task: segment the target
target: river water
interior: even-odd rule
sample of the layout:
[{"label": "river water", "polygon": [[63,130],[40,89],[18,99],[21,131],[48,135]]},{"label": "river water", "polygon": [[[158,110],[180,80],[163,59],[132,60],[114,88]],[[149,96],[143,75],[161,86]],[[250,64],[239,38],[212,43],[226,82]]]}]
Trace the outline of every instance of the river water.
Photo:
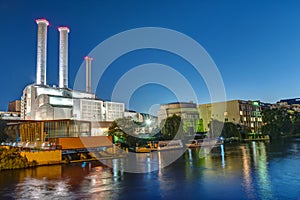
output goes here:
[{"label": "river water", "polygon": [[291,139],[293,140],[270,142],[253,142],[237,144],[226,144],[208,151],[204,149],[188,149],[174,163],[162,168],[158,167],[172,151],[150,154],[136,154],[135,159],[139,161],[138,167],[148,169],[148,173],[126,173],[126,166],[132,164],[132,159],[116,159],[108,161],[104,164],[97,162],[88,163],[83,167],[81,163],[66,165],[43,166],[32,169],[28,169],[0,172],[0,199],[87,199],[295,199],[300,199],[300,139]]}]

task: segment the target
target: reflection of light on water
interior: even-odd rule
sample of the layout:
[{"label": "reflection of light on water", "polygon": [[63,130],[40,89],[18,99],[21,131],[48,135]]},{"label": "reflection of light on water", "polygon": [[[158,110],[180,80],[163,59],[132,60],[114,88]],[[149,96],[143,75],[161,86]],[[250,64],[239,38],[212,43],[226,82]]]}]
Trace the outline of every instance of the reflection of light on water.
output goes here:
[{"label": "reflection of light on water", "polygon": [[188,151],[189,159],[189,160],[191,164],[193,160],[192,155],[192,151],[189,147]]},{"label": "reflection of light on water", "polygon": [[162,167],[161,153],[159,150],[157,154],[158,154],[158,170],[159,168],[158,174],[160,178],[162,175],[162,169],[163,165]]},{"label": "reflection of light on water", "polygon": [[222,145],[224,144],[220,145],[221,150],[222,164],[223,169],[224,168],[226,164],[225,162],[225,158],[224,145]]},{"label": "reflection of light on water", "polygon": [[268,175],[267,162],[266,163],[267,158],[265,145],[264,142],[260,142],[259,145],[259,155],[258,166],[257,170],[259,179],[258,178],[259,183],[262,196],[261,199],[272,199],[272,192],[270,187],[270,183]]},{"label": "reflection of light on water", "polygon": [[205,158],[209,152],[209,149],[205,147],[201,147],[198,154],[199,156],[199,158]]},{"label": "reflection of light on water", "polygon": [[117,159],[113,159],[112,161],[113,165],[113,176],[116,177],[117,177],[119,169],[118,166],[118,160]]},{"label": "reflection of light on water", "polygon": [[[257,183],[260,194],[260,199],[272,199],[272,193],[270,185],[269,177],[268,176],[267,159],[266,150],[264,142],[255,143],[257,142],[252,142],[252,151],[253,155],[252,155],[255,168],[258,175],[258,183]],[[250,159],[249,161],[250,156],[246,151],[246,147],[241,147],[242,151],[244,179],[245,181],[246,191],[249,198],[253,198],[253,194],[258,192],[253,191],[253,184],[251,178]]]},{"label": "reflection of light on water", "polygon": [[193,166],[193,162],[192,151],[189,147],[188,149],[189,161],[190,166]]},{"label": "reflection of light on water", "polygon": [[244,179],[244,183],[246,191],[247,197],[251,199],[255,198],[253,196],[254,192],[252,184],[251,176],[250,165],[249,154],[247,154],[247,151],[245,146],[241,146],[242,153],[243,167]]},{"label": "reflection of light on water", "polygon": [[256,142],[254,141],[252,141],[252,147],[253,155],[254,165],[257,166],[257,155],[256,150],[257,152],[256,146]]},{"label": "reflection of light on water", "polygon": [[86,193],[87,191],[89,199],[109,199],[113,198],[114,194],[114,184],[118,183],[118,179],[120,176],[120,172],[122,173],[120,169],[121,163],[122,163],[122,159],[113,159],[111,162],[113,167],[111,172],[111,170],[107,168],[103,168],[102,166],[94,167],[86,178],[82,185],[81,192]]},{"label": "reflection of light on water", "polygon": [[113,177],[115,182],[118,181],[118,180],[120,176],[122,177],[124,173],[124,160],[122,159],[113,159],[112,162]]},{"label": "reflection of light on water", "polygon": [[146,160],[147,164],[147,169],[148,173],[151,172],[151,162],[150,155],[151,154],[147,153],[147,159],[146,157],[147,162]]},{"label": "reflection of light on water", "polygon": [[16,187],[16,199],[50,199],[49,196],[52,199],[72,199],[68,186],[64,181],[49,180],[48,181],[46,177],[41,180],[33,178],[25,178],[24,182],[23,183],[19,183]]}]

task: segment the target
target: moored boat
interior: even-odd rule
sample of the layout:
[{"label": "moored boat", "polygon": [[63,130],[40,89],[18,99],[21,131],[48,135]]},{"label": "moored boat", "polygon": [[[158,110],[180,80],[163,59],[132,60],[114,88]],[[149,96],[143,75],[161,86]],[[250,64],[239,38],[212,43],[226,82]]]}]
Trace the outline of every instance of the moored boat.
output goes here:
[{"label": "moored boat", "polygon": [[176,149],[180,149],[184,147],[182,141],[180,140],[171,140],[167,141],[159,141],[158,144],[157,151],[170,150]]},{"label": "moored boat", "polygon": [[195,140],[191,140],[187,143],[186,144],[187,147],[192,148],[205,147],[210,146],[212,147],[217,146],[223,144],[223,141],[222,140],[212,139],[193,139]]}]

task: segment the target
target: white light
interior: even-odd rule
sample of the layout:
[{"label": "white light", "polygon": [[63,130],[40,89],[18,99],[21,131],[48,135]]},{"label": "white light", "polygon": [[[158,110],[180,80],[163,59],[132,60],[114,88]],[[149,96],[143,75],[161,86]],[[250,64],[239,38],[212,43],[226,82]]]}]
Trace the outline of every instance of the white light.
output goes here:
[{"label": "white light", "polygon": [[147,125],[150,125],[151,123],[151,119],[148,119],[145,121]]}]

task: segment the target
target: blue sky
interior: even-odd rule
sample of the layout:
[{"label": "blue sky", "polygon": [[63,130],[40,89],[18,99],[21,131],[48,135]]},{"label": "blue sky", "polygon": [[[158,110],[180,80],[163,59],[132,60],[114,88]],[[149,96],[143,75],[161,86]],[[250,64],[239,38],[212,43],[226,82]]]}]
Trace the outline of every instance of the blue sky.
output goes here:
[{"label": "blue sky", "polygon": [[[141,27],[162,27],[178,31],[192,38],[202,45],[217,65],[223,79],[226,91],[227,99],[260,100],[266,102],[275,102],[281,99],[299,97],[300,73],[300,1],[264,1],[260,0],[242,1],[166,1],[55,1],[28,1],[0,0],[0,23],[1,27],[0,48],[1,61],[0,86],[1,93],[0,102],[0,110],[6,110],[9,101],[19,99],[25,86],[35,82],[36,50],[36,35],[37,27],[34,19],[41,18],[49,19],[48,36],[47,83],[51,85],[58,84],[58,35],[57,26],[66,25],[70,27],[69,42],[69,86],[72,86],[77,72],[83,61],[83,57],[88,54],[100,43],[110,37],[123,31]],[[111,64],[100,81],[96,92],[99,98],[106,100],[110,100],[114,86],[124,73],[138,65],[149,63],[160,63],[170,66],[186,77],[190,82],[198,98],[198,103],[207,103],[211,100],[205,84],[201,76],[195,72],[190,64],[178,56],[168,52],[148,49],[131,52],[122,56]],[[152,105],[176,101],[175,95],[169,89],[157,84],[141,86],[132,96],[128,108],[143,112],[148,112]]]}]

